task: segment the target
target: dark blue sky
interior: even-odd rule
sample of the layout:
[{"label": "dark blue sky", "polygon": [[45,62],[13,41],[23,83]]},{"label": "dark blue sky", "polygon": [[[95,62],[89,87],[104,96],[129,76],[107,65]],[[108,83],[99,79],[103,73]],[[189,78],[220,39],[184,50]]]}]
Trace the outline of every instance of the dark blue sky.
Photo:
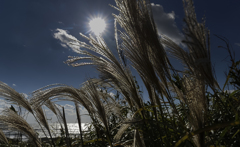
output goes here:
[{"label": "dark blue sky", "polygon": [[[28,94],[33,91],[49,84],[58,83],[63,83],[77,87],[89,77],[97,77],[97,72],[91,66],[87,66],[75,68],[68,66],[62,62],[66,61],[69,55],[78,55],[69,48],[65,48],[60,44],[60,40],[54,38],[54,33],[57,33],[56,29],[66,30],[68,34],[74,36],[79,40],[84,41],[79,34],[81,32],[87,35],[90,29],[88,26],[90,19],[95,16],[99,16],[104,17],[107,22],[107,27],[104,36],[112,49],[115,50],[112,13],[118,12],[107,4],[115,4],[114,0],[0,0],[0,16],[1,20],[0,27],[1,32],[0,39],[0,80],[15,88],[19,92]],[[220,45],[225,45],[220,40],[213,36],[213,34],[221,35],[229,39],[231,44],[236,52],[236,57],[239,61],[240,45],[240,0],[194,0],[198,19],[201,20],[202,16],[206,15],[206,26],[211,30],[212,61],[215,66],[218,79],[221,85],[224,81],[223,72],[227,70],[227,63],[221,60],[228,56],[225,50],[216,47]],[[183,23],[183,6],[181,0],[152,0],[153,14],[160,32],[166,34],[171,38],[180,43],[181,39],[181,34]]]}]

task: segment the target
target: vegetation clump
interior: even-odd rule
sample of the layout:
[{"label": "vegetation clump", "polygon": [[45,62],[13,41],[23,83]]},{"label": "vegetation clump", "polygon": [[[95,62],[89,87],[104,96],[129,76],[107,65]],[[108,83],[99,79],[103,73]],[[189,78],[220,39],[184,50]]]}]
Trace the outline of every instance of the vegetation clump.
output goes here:
[{"label": "vegetation clump", "polygon": [[[116,57],[101,36],[87,36],[80,34],[90,42],[87,43],[72,39],[72,43],[76,43],[87,50],[78,50],[80,57],[69,57],[66,64],[76,67],[86,65],[92,65],[99,71],[99,79],[92,78],[83,83],[80,89],[61,84],[49,85],[33,92],[31,98],[27,99],[22,95],[4,83],[0,82],[0,97],[5,99],[33,114],[40,126],[46,129],[47,142],[41,142],[34,130],[14,108],[6,109],[0,117],[0,121],[9,127],[25,134],[33,146],[69,146],[112,146],[154,147],[158,146],[165,147],[181,146],[185,147],[226,146],[238,146],[240,137],[239,130],[240,70],[239,66],[240,61],[236,61],[226,39],[217,35],[220,40],[225,41],[232,65],[230,66],[225,85],[221,88],[216,80],[213,67],[211,63],[209,30],[205,26],[205,21],[199,23],[196,16],[192,0],[183,0],[185,16],[184,37],[183,41],[184,47],[179,45],[165,35],[159,36],[152,14],[149,0],[115,0],[117,6],[112,6],[120,12],[114,15],[115,19],[115,35],[117,55]],[[87,110],[92,121],[85,134],[80,130],[82,138],[70,138],[66,126],[65,116],[56,104],[50,100],[58,99],[76,102],[76,106],[81,105]],[[62,136],[53,139],[49,125],[42,108],[43,105],[47,106],[57,117],[62,126]],[[177,59],[182,63],[184,69],[180,71],[171,64],[170,57]],[[4,133],[0,131],[0,141],[7,146],[12,146],[11,140],[5,137]],[[143,95],[137,80],[141,80],[148,93]],[[131,69],[135,69],[140,79],[135,78]],[[232,87],[231,91],[225,89],[226,85]],[[121,32],[117,27],[121,26]],[[79,123],[82,123],[79,116]]]}]

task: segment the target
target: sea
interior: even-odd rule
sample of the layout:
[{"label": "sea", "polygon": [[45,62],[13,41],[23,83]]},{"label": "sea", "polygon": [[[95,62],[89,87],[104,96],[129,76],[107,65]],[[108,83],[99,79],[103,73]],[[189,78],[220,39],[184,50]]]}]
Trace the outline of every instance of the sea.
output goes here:
[{"label": "sea", "polygon": [[[25,141],[29,139],[25,136],[26,135],[19,133],[21,132],[10,130],[7,128],[1,127],[2,131],[3,131],[7,138],[11,138],[12,139],[17,138],[21,140],[21,141]],[[79,137],[80,134],[79,127],[78,123],[67,123],[68,130],[70,137]],[[59,123],[51,123],[49,124],[52,135],[53,138],[61,136],[61,124]],[[37,133],[39,138],[41,138],[50,137],[47,130],[43,127],[43,130],[41,128],[38,124],[30,124]],[[87,127],[88,128],[90,124],[88,123],[81,123],[82,131],[83,133],[87,131]],[[64,124],[62,124],[62,125],[64,129]],[[64,131],[65,133],[65,128]],[[44,132],[42,131],[44,130]],[[45,134],[43,133],[45,132]]]}]

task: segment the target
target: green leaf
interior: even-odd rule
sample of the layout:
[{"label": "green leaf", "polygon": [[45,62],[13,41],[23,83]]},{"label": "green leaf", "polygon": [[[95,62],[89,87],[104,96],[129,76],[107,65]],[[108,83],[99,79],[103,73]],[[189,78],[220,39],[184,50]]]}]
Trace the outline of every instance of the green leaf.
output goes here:
[{"label": "green leaf", "polygon": [[183,137],[176,143],[174,147],[177,147],[187,139],[196,135],[203,132],[207,132],[211,130],[214,130],[220,128],[231,126],[240,125],[240,121],[233,121],[231,122],[216,124],[206,127],[202,129],[201,129],[191,132]]},{"label": "green leaf", "polygon": [[240,130],[238,129],[234,135],[231,137],[234,138]]},{"label": "green leaf", "polygon": [[144,110],[154,113],[153,112],[152,110],[149,110],[146,108],[160,107],[157,105],[154,106],[146,106],[137,110],[133,115],[132,117],[134,117],[138,112],[141,116],[143,114],[139,113]]},{"label": "green leaf", "polygon": [[225,135],[227,132],[228,131],[230,130],[232,126],[228,126],[228,128],[227,126],[221,134],[216,144],[218,145],[219,143]]}]

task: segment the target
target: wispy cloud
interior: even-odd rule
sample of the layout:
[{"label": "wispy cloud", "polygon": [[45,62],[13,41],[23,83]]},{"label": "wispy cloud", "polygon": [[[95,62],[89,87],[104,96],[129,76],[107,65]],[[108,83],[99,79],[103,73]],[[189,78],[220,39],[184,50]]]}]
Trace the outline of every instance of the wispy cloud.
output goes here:
[{"label": "wispy cloud", "polygon": [[12,84],[14,87],[18,85],[15,84]]},{"label": "wispy cloud", "polygon": [[236,43],[234,44],[240,47],[240,43]]},{"label": "wispy cloud", "polygon": [[79,44],[77,41],[78,41],[77,38],[76,38],[68,33],[68,31],[61,29],[56,29],[55,33],[54,33],[53,37],[60,40],[61,41],[60,45],[61,43],[61,46],[66,47],[64,48],[70,47],[73,51],[78,53],[81,52]]},{"label": "wispy cloud", "polygon": [[183,40],[183,36],[176,25],[175,18],[175,14],[173,10],[171,13],[168,13],[164,12],[163,6],[162,6],[158,4],[151,3],[153,16],[155,22],[159,33],[160,34],[166,35],[168,37],[178,44],[180,45],[182,40]]}]

